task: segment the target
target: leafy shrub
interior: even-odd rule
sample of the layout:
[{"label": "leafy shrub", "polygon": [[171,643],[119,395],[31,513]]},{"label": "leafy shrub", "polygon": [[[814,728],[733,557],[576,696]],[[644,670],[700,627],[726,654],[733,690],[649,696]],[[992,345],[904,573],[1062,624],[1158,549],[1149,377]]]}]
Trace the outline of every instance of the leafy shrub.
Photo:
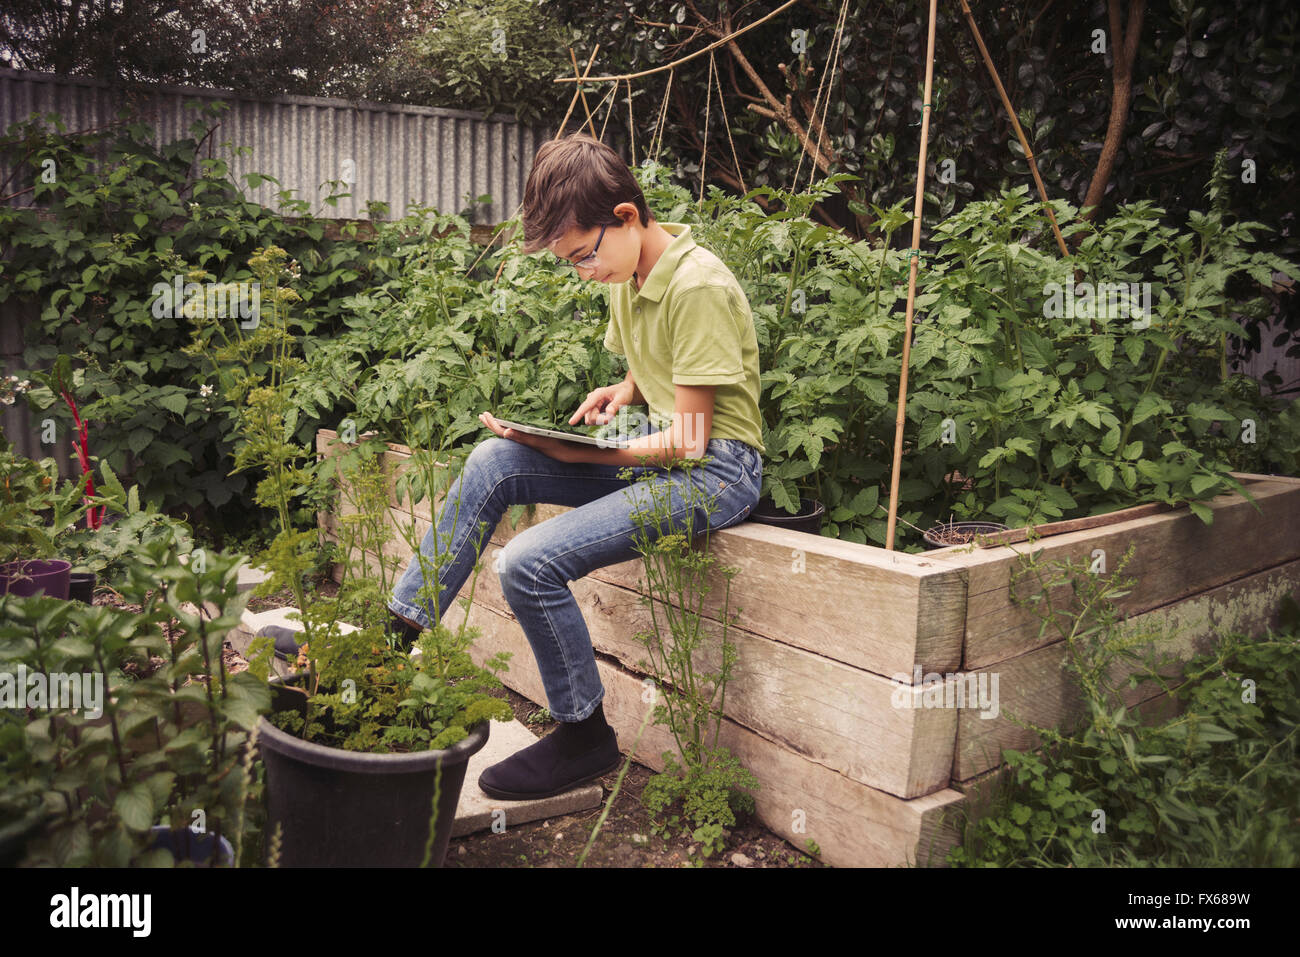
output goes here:
[{"label": "leafy shrub", "polygon": [[[196,270],[219,282],[251,281],[254,277],[241,265],[257,246],[279,244],[300,262],[301,329],[327,337],[341,325],[343,297],[364,288],[382,289],[391,260],[357,240],[325,240],[325,223],[305,215],[310,203],[281,190],[278,212],[248,201],[223,160],[201,157],[200,145],[210,132],[207,121],[226,106],[216,103],[186,138],[155,149],[149,127],[132,123],[92,133],[70,133],[56,114],[12,125],[0,139],[0,158],[18,174],[14,184],[30,189],[35,207],[0,206],[0,302],[25,302],[40,307],[37,321],[26,324],[24,363],[31,370],[49,367],[59,354],[77,358],[76,394],[85,419],[95,422],[95,450],[120,474],[139,483],[145,496],[167,510],[178,506],[218,508],[248,492],[244,477],[227,475],[235,424],[200,393],[206,382],[200,367],[181,352],[189,333],[185,316],[155,315],[155,286]],[[57,420],[61,435],[72,426],[57,397],[45,389],[28,396],[35,410]],[[316,424],[303,420],[300,432],[310,440]],[[247,183],[254,187],[267,177],[248,173]],[[51,183],[42,173],[54,170]]]},{"label": "leafy shrub", "polygon": [[[164,491],[163,504],[204,499],[213,506],[250,491],[226,458],[235,450],[236,407],[201,395],[207,375],[181,351],[185,320],[153,320],[146,296],[162,273],[226,281],[250,279],[237,253],[272,235],[302,266],[290,283],[304,302],[294,322],[303,348],[284,415],[287,428],[307,448],[320,425],[428,444],[436,433],[460,449],[483,435],[478,411],[558,422],[592,389],[623,378],[623,360],[603,349],[608,294],[538,254],[522,257],[516,245],[479,250],[464,219],[420,207],[379,229],[371,245],[320,244],[320,223],[291,223],[238,199],[222,168],[207,163],[193,183],[181,176],[197,154],[193,139],[154,154],[134,140],[119,148],[116,171],[91,179],[80,149],[30,130],[18,136],[32,162],[48,155],[76,175],[59,186],[36,184],[59,218],[44,224],[29,210],[0,211],[0,218],[23,251],[7,270],[17,290],[45,301],[46,340],[31,347],[29,362],[69,350],[81,356],[81,391],[100,397],[85,409],[104,423],[101,455],[119,470],[126,451],[142,457],[138,478],[147,495],[183,470],[182,492]],[[1261,226],[1228,216],[1224,156],[1209,186],[1209,213],[1191,213],[1184,230],[1168,225],[1150,203],[1130,204],[1097,226],[1064,201],[1052,205],[1065,233],[1082,239],[1068,264],[1057,258],[1041,207],[1023,187],[966,206],[933,228],[933,246],[921,258],[900,479],[900,547],[919,551],[921,530],[950,518],[994,517],[1019,526],[1148,503],[1188,504],[1208,522],[1207,498],[1240,488],[1229,471],[1295,473],[1300,452],[1300,405],[1263,395],[1256,381],[1227,372],[1228,342],[1244,332],[1238,320],[1267,310],[1261,291],[1276,271],[1298,277],[1297,266],[1254,248]],[[818,498],[828,510],[822,534],[858,543],[885,543],[910,253],[895,246],[910,218],[903,205],[872,209],[880,239],[856,242],[808,218],[813,203],[838,193],[843,173],[794,196],[765,186],[737,199],[714,189],[700,202],[670,181],[667,168],[649,162],[633,170],[660,220],[692,223],[701,243],[727,261],[750,298],[760,350],[766,497],[791,512],[803,495]],[[1052,286],[1077,278],[1081,284],[1150,283],[1150,325],[1108,316],[1072,316],[1053,308]],[[163,215],[182,221],[178,232],[147,239]],[[248,375],[265,375],[269,353],[248,355]],[[315,521],[305,500],[292,516],[300,525]],[[186,216],[177,180],[199,204]],[[754,198],[785,208],[768,215]],[[93,316],[94,333],[72,320]],[[38,407],[55,398],[33,390]]]},{"label": "leafy shrub", "polygon": [[[967,821],[963,844],[949,851],[948,862],[960,866],[1296,866],[1300,861],[1300,759],[1300,609],[1290,597],[1283,600],[1283,631],[1258,640],[1238,634],[1222,635],[1216,647],[1186,663],[1183,683],[1173,689],[1153,635],[1120,627],[1111,604],[1133,581],[1119,576],[1132,551],[1106,580],[1070,563],[1048,563],[1082,595],[1078,609],[1057,609],[1056,622],[1067,638],[1067,668],[1083,690],[1088,711],[1077,727],[1066,732],[1034,727],[1046,744],[1041,753],[1004,751],[1011,779],[977,821]],[[1146,724],[1124,704],[1120,687],[1107,678],[1112,665],[1123,659],[1141,663],[1126,681],[1130,688],[1154,685],[1168,691],[1182,712],[1166,720]]]},{"label": "leafy shrub", "polygon": [[[1210,213],[1192,213],[1186,232],[1164,225],[1151,204],[1127,205],[1099,226],[1080,220],[1077,209],[1061,201],[1052,205],[1065,233],[1085,235],[1068,267],[1055,256],[1042,207],[1021,186],[991,200],[971,203],[934,228],[935,251],[923,255],[919,278],[900,489],[902,523],[923,528],[945,518],[995,516],[1016,525],[1073,517],[1149,501],[1193,504],[1238,487],[1228,470],[1296,472],[1300,445],[1300,405],[1263,396],[1254,380],[1226,372],[1227,338],[1242,333],[1233,316],[1264,309],[1259,285],[1270,286],[1273,269],[1300,277],[1297,265],[1248,249],[1260,224],[1231,222],[1223,211],[1222,165],[1209,187]],[[749,294],[759,339],[766,462],[763,492],[792,512],[800,495],[814,495],[828,508],[824,535],[883,544],[895,427],[909,255],[891,247],[892,236],[911,219],[901,208],[874,209],[883,237],[881,243],[853,242],[803,216],[815,197],[834,190],[842,177],[831,177],[800,197],[758,190],[786,201],[788,212],[769,217],[750,201],[712,192],[699,207],[684,190],[660,182],[661,169],[643,170],[648,202],[666,218],[696,223],[700,242],[719,253]],[[1064,284],[1078,268],[1085,283],[1151,282],[1151,323],[1053,316],[1049,283]],[[1209,508],[1196,503],[1192,508],[1208,522]]]},{"label": "leafy shrub", "polygon": [[[240,862],[246,833],[245,805],[256,800],[257,784],[248,752],[249,736],[270,700],[266,684],[249,672],[227,673],[222,652],[224,635],[237,624],[246,598],[238,593],[234,571],[243,555],[210,554],[202,570],[181,564],[179,542],[162,538],[146,543],[129,560],[120,592],[141,611],[48,598],[0,596],[0,663],[5,671],[100,676],[103,715],[91,715],[83,699],[81,708],[50,707],[0,710],[0,837],[15,838],[31,830],[19,863],[31,866],[171,866],[171,852],[149,849],[151,827],[191,828],[230,839]],[[185,604],[221,610],[215,618],[191,614]],[[123,669],[133,663],[138,666],[129,677]]]}]

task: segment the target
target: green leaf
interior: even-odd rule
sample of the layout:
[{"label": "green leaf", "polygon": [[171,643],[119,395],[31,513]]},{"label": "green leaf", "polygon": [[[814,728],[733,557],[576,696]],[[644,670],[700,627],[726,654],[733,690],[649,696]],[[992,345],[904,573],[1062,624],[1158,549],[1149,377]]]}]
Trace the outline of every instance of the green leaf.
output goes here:
[{"label": "green leaf", "polygon": [[1089,347],[1097,359],[1102,368],[1108,369],[1112,368],[1115,345],[1115,340],[1108,336],[1097,335],[1089,338]]},{"label": "green leaf", "polygon": [[188,398],[182,393],[171,393],[157,398],[157,404],[163,408],[177,414],[184,414],[188,405]]},{"label": "green leaf", "polygon": [[1139,424],[1159,412],[1164,402],[1157,395],[1147,394],[1140,399],[1134,412],[1132,424]]},{"label": "green leaf", "polygon": [[101,490],[108,493],[106,497],[110,497],[116,501],[121,502],[126,499],[126,492],[110,466],[106,460],[101,459],[99,463],[102,475]]},{"label": "green leaf", "polygon": [[1211,422],[1218,421],[1235,421],[1235,417],[1213,405],[1191,402],[1188,406],[1188,416],[1194,420]]},{"label": "green leaf", "polygon": [[1029,329],[1024,329],[1021,334],[1021,347],[1027,364],[1033,365],[1043,369],[1052,369],[1057,363],[1056,352],[1051,340]]},{"label": "green leaf", "polygon": [[1237,740],[1237,735],[1230,731],[1212,723],[1204,722],[1197,725],[1197,735],[1204,742],[1220,742]]},{"label": "green leaf", "polygon": [[115,811],[127,827],[138,832],[147,831],[153,824],[155,810],[152,793],[147,784],[140,783],[118,793],[114,807]]},{"label": "green leaf", "polygon": [[1124,340],[1123,348],[1132,365],[1137,365],[1141,359],[1145,348],[1146,343],[1144,339],[1137,337],[1129,337]]},{"label": "green leaf", "polygon": [[139,455],[150,443],[154,437],[154,432],[146,428],[137,428],[132,431],[128,440],[128,444],[131,450],[134,454]]}]

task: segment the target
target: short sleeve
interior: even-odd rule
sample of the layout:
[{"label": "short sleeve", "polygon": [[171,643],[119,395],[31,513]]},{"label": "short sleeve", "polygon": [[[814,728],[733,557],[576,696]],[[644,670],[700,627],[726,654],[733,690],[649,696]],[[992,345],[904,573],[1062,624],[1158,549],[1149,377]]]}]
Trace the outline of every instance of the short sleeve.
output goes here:
[{"label": "short sleeve", "polygon": [[668,322],[672,343],[672,380],[674,384],[689,385],[730,384],[744,382],[746,377],[743,367],[741,329],[733,299],[733,291],[722,285],[703,285],[684,290],[675,297],[668,310]]},{"label": "short sleeve", "polygon": [[611,314],[604,341],[605,348],[614,353],[621,355],[625,355],[624,349],[614,316]]}]

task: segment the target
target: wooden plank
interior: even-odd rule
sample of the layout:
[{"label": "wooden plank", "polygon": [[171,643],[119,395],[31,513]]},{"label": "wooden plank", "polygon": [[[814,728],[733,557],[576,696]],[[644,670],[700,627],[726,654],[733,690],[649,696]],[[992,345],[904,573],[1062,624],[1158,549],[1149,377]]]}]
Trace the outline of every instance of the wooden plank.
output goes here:
[{"label": "wooden plank", "polygon": [[[1064,640],[979,670],[999,677],[1000,713],[995,719],[985,719],[969,709],[959,713],[953,781],[963,781],[999,765],[1003,748],[1026,750],[1039,746],[1038,734],[1015,723],[1014,717],[1041,727],[1065,728],[1084,714],[1084,705],[1073,676],[1062,667],[1068,652]],[[1118,629],[1121,637],[1147,628],[1176,634],[1160,646],[1182,663],[1210,647],[1225,633],[1261,634],[1267,627],[1276,627],[1280,599],[1287,594],[1300,597],[1300,560],[1253,574],[1196,596],[1134,617]],[[1155,696],[1160,689],[1148,682],[1136,689],[1124,688],[1123,698],[1130,707]],[[1110,670],[1110,680],[1118,687],[1137,667],[1120,660]],[[1180,675],[1180,665],[1162,669],[1162,674]]]},{"label": "wooden plank", "polygon": [[[885,867],[942,862],[957,835],[947,820],[963,797],[948,789],[907,801],[860,784],[725,718],[718,739],[759,779],[761,786],[754,794],[758,820],[803,851],[809,838],[820,846],[822,862],[838,867]],[[512,651],[510,670],[502,678],[508,686],[541,705],[547,702],[527,641],[516,622],[476,602],[471,609],[470,626],[480,629],[470,654],[479,663],[499,651]],[[597,661],[605,691],[603,712],[616,731],[621,749],[628,754],[649,706],[643,699],[645,688],[640,679],[599,655]],[[648,725],[635,752],[635,760],[656,770],[664,769],[663,752],[678,753],[672,736],[662,726]]]},{"label": "wooden plank", "polygon": [[[965,612],[966,584],[963,571],[945,568],[923,557],[796,532],[749,521],[709,534],[709,551],[717,558],[716,568],[735,567],[742,569],[731,584],[731,610],[741,616],[738,623],[750,631],[886,677],[901,672],[910,674],[918,663],[924,671],[953,671],[958,667]],[[587,577],[628,589],[639,590],[642,567],[640,559],[592,570]],[[515,530],[504,519],[491,540],[502,546],[527,529],[571,509],[543,503],[532,517],[524,515]],[[720,621],[726,579],[717,571],[707,578],[710,590],[703,603],[703,614],[714,622]]]},{"label": "wooden plank", "polygon": [[[1251,485],[1263,515],[1236,494],[1215,497],[1209,504],[1214,512],[1214,524],[1207,526],[1187,509],[1152,515],[1113,526],[1064,534],[1032,544],[958,553],[949,549],[935,560],[968,573],[968,603],[963,670],[975,670],[1060,640],[1055,631],[1039,636],[1040,621],[1030,609],[1014,607],[1009,596],[1010,575],[1019,565],[1019,554],[1038,554],[1042,561],[1070,560],[1090,564],[1099,550],[1104,551],[1107,573],[1112,572],[1128,547],[1135,546],[1135,556],[1123,574],[1138,580],[1129,595],[1117,600],[1117,607],[1126,614],[1137,615],[1300,556],[1300,480],[1274,479]],[[1071,597],[1069,584],[1061,584],[1050,592],[1055,607],[1066,607]],[[1017,594],[1029,595],[1032,583],[1028,578],[1020,584]]]},{"label": "wooden plank", "polygon": [[[956,724],[955,710],[895,706],[898,682],[755,634],[733,624],[727,638],[736,645],[737,658],[725,697],[725,714],[734,721],[852,779],[900,797],[911,798],[945,788],[951,771]],[[635,635],[655,630],[650,610],[642,601],[643,593],[586,577],[571,584],[596,651],[643,675],[650,672],[647,650]],[[721,624],[706,621],[694,659],[697,673],[716,671],[721,665]],[[496,576],[484,574],[474,597],[502,615],[514,618]],[[501,548],[491,544],[484,560],[492,568]],[[666,609],[656,597],[656,615],[666,632]],[[912,674],[897,679],[911,687]]]},{"label": "wooden plank", "polygon": [[[721,566],[742,569],[732,582],[732,605],[741,609],[739,623],[751,632],[887,677],[899,672],[910,673],[918,663],[926,672],[955,670],[960,658],[966,587],[962,572],[937,566],[922,557],[805,534],[748,521],[712,534],[709,547]],[[589,577],[627,588],[638,588],[636,562],[593,570]],[[725,580],[716,572],[708,580],[712,588],[703,605],[706,615],[719,620]]]},{"label": "wooden plank", "polygon": [[1133,519],[1171,511],[1173,507],[1162,502],[1141,505],[1100,514],[1033,526],[1029,526],[979,536],[976,540],[978,547],[986,548],[1026,541],[1031,531],[1042,537],[1116,524]]}]

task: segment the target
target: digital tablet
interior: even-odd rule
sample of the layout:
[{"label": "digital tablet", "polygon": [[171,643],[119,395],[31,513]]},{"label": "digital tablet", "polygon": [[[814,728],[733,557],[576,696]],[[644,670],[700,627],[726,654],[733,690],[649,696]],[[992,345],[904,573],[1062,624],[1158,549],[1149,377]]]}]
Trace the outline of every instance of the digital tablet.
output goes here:
[{"label": "digital tablet", "polygon": [[514,429],[524,433],[608,448],[625,448],[629,446],[629,440],[613,437],[603,438],[583,433],[564,430],[551,427],[521,423],[493,416],[499,424],[507,428]]}]

